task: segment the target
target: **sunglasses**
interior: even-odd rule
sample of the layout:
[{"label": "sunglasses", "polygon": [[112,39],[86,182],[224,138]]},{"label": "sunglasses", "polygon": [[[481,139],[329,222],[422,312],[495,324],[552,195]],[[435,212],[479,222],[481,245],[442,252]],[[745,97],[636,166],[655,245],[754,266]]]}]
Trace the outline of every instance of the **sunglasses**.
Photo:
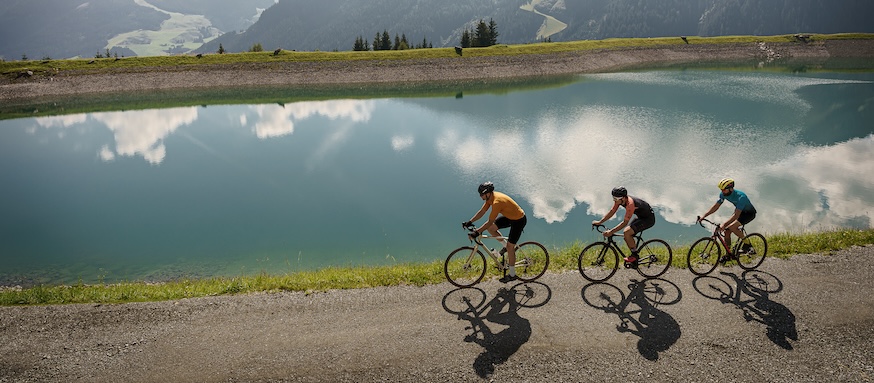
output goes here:
[{"label": "sunglasses", "polygon": [[613,197],[613,200],[616,201],[620,201],[623,197]]}]

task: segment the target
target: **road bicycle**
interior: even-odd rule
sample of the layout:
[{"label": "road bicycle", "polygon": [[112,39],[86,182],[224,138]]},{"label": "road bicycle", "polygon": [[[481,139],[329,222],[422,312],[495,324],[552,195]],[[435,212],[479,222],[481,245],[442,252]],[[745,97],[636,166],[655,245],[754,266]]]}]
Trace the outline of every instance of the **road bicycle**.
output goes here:
[{"label": "road bicycle", "polygon": [[[505,250],[502,246],[506,237],[500,236],[492,236],[487,234],[475,235],[475,225],[467,225],[465,229],[473,246],[463,246],[451,252],[444,262],[444,273],[448,281],[452,284],[459,287],[470,287],[480,282],[484,277],[488,268],[487,265],[486,254],[491,258],[496,268],[501,271],[503,278],[510,267],[506,264],[505,251],[498,252],[494,249],[489,249],[481,240],[486,239],[492,239],[498,241],[501,249]],[[549,256],[545,247],[537,242],[529,241],[516,245],[515,251],[516,259],[515,266],[518,279],[525,282],[534,281],[545,273],[549,264]]]},{"label": "road bicycle", "polygon": [[[605,281],[614,275],[618,269],[620,257],[624,259],[625,254],[613,238],[623,235],[615,233],[604,241],[595,242],[584,248],[578,258],[578,269],[583,277],[592,282],[601,282]],[[623,262],[625,268],[635,268],[640,275],[649,278],[659,277],[667,271],[672,259],[672,249],[668,243],[660,239],[654,239],[643,241],[642,232],[634,233],[635,245],[638,250],[638,261],[633,263]],[[593,225],[593,229],[603,234],[605,225]]]},{"label": "road bicycle", "polygon": [[[758,233],[751,233],[747,234],[744,227],[740,228],[745,237],[735,242],[732,252],[729,248],[723,229],[720,224],[698,217],[698,224],[704,228],[704,221],[715,227],[710,237],[704,237],[696,241],[690,248],[687,257],[687,264],[691,272],[696,275],[703,276],[713,271],[719,263],[725,264],[735,260],[743,270],[754,270],[763,262],[768,250],[767,242],[764,236]],[[722,255],[725,250],[726,256]]]}]

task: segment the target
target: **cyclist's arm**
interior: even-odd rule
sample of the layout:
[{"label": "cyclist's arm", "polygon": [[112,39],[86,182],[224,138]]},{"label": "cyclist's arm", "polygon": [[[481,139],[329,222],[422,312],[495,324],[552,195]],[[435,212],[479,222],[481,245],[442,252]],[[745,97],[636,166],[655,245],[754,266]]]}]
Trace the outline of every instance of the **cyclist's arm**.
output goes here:
[{"label": "cyclist's arm", "polygon": [[625,207],[626,211],[622,222],[621,222],[616,226],[612,229],[606,232],[611,235],[617,232],[625,227],[629,223],[631,219],[634,214],[636,207],[633,200],[629,196],[627,206]]},{"label": "cyclist's arm", "polygon": [[[488,200],[484,202],[484,203],[480,210],[477,212],[471,220],[471,222],[475,222],[481,218],[488,211],[491,206],[490,202]],[[477,231],[481,233],[485,230],[485,228],[489,227],[490,222],[487,222],[479,228],[477,228]]]},{"label": "cyclist's arm", "polygon": [[618,203],[614,203],[613,207],[612,208],[601,220],[593,221],[593,225],[600,225],[607,220],[608,220],[614,215],[618,208]]},{"label": "cyclist's arm", "polygon": [[717,211],[720,207],[721,205],[721,201],[717,201],[705,214],[700,217],[702,219],[703,219]]}]

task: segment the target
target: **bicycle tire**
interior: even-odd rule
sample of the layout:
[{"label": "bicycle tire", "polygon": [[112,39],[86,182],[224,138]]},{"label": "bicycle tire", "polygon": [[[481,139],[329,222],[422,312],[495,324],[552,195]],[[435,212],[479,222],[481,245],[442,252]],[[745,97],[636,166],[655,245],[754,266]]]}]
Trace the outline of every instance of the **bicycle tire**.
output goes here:
[{"label": "bicycle tire", "polygon": [[549,263],[549,256],[547,250],[541,243],[530,241],[518,245],[515,252],[516,262],[516,274],[518,279],[526,282],[530,282],[535,280],[542,276],[547,270]]},{"label": "bicycle tire", "polygon": [[655,278],[661,276],[668,270],[672,260],[672,249],[668,243],[660,239],[652,239],[643,243],[638,250],[638,261],[637,270],[640,275],[649,278]]},{"label": "bicycle tire", "polygon": [[619,257],[617,251],[606,242],[601,241],[591,244],[584,248],[578,257],[578,269],[583,277],[592,282],[601,282],[605,281],[614,275],[618,269],[619,261]]},{"label": "bicycle tire", "polygon": [[[752,233],[747,235],[745,239],[736,243],[734,247],[734,252],[738,257],[738,263],[741,268],[745,270],[754,270],[762,264],[767,253],[767,242],[763,235],[756,233]],[[744,243],[750,243],[752,251],[742,252],[740,251]]]},{"label": "bicycle tire", "polygon": [[444,262],[444,274],[449,282],[458,287],[469,287],[475,285],[483,279],[487,269],[487,265],[485,256],[481,251],[470,246],[463,246],[451,252]]},{"label": "bicycle tire", "polygon": [[715,269],[719,261],[722,252],[718,243],[712,237],[703,237],[697,241],[691,246],[687,255],[687,265],[692,273],[696,275],[703,276],[707,275]]}]

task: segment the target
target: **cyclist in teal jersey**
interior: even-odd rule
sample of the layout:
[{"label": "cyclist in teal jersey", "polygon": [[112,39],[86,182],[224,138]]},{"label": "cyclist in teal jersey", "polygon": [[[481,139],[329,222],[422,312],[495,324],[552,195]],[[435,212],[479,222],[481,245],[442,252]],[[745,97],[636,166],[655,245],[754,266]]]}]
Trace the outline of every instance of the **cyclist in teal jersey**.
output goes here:
[{"label": "cyclist in teal jersey", "polygon": [[[721,226],[725,233],[725,237],[729,250],[731,247],[731,233],[735,234],[740,239],[744,238],[740,227],[747,224],[756,217],[757,211],[750,201],[746,194],[741,191],[734,188],[736,182],[731,178],[724,178],[717,185],[721,192],[718,199],[715,203],[703,216],[699,217],[697,223],[718,210],[723,202],[727,200],[735,206],[735,211]],[[744,244],[739,252],[747,252],[751,248],[751,244]],[[733,254],[727,254],[730,258]]]}]

